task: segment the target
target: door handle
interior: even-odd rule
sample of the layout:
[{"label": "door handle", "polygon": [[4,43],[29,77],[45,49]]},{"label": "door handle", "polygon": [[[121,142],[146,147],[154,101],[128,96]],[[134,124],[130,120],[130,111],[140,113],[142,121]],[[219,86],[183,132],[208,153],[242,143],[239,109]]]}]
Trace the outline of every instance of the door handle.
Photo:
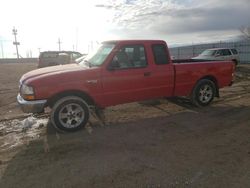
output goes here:
[{"label": "door handle", "polygon": [[99,81],[95,80],[87,80],[86,82],[89,84],[95,84]]},{"label": "door handle", "polygon": [[144,76],[150,76],[151,74],[151,72],[144,72]]}]

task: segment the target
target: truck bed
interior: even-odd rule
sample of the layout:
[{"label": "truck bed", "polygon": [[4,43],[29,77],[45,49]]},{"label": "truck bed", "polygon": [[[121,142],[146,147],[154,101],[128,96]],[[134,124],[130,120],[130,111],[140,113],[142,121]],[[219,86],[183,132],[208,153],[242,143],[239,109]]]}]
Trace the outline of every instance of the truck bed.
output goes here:
[{"label": "truck bed", "polygon": [[233,73],[233,63],[232,66],[228,66],[228,65],[233,62],[229,61],[203,61],[203,63],[198,63],[202,61],[191,61],[191,59],[188,63],[188,61],[178,62],[179,63],[174,63],[175,77],[175,88],[174,95],[177,96],[187,96],[191,94],[191,92],[197,81],[203,78],[208,77],[214,80],[218,87],[219,88],[224,87],[230,85],[230,84],[232,80],[232,76],[229,76],[232,71]]}]

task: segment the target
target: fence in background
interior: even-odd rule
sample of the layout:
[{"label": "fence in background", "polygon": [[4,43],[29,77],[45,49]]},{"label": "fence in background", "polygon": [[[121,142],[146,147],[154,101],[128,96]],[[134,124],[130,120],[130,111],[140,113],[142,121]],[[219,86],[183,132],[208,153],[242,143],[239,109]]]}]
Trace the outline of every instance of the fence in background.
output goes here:
[{"label": "fence in background", "polygon": [[19,58],[21,59],[13,58],[6,58],[4,59],[0,59],[0,64],[5,63],[38,63],[38,58]]},{"label": "fence in background", "polygon": [[214,48],[236,48],[239,53],[240,59],[240,63],[250,63],[250,41],[248,40],[249,41],[231,42],[223,42],[204,44],[199,44],[195,45],[178,47],[170,48],[170,50],[171,56],[172,56],[176,59],[181,59],[190,58],[194,57],[198,55],[202,52],[207,49]]}]

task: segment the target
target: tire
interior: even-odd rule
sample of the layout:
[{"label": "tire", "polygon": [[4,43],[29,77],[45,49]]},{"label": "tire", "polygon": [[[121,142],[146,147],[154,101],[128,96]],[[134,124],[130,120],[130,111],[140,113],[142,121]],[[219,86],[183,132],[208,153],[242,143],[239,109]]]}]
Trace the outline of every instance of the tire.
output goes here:
[{"label": "tire", "polygon": [[213,100],[215,96],[216,92],[216,88],[214,82],[210,81],[212,80],[203,79],[199,81],[198,82],[193,90],[191,97],[191,99],[192,103],[196,106],[206,106],[210,104]]},{"label": "tire", "polygon": [[50,118],[53,126],[61,131],[72,132],[79,130],[84,127],[87,123],[89,119],[89,107],[87,103],[81,98],[76,96],[67,96],[69,97],[64,97],[60,99],[56,102],[52,108],[51,114]]}]

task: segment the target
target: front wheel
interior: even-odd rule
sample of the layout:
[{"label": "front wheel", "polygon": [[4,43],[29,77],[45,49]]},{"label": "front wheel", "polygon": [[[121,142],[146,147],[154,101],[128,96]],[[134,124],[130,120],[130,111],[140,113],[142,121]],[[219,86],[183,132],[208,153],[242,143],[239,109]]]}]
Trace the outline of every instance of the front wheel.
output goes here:
[{"label": "front wheel", "polygon": [[206,106],[211,103],[214,98],[216,90],[214,82],[211,81],[206,79],[201,79],[196,85],[192,93],[191,99],[194,105],[199,106]]},{"label": "front wheel", "polygon": [[64,131],[71,132],[76,131],[84,127],[88,121],[89,117],[89,109],[88,105],[82,98],[75,96],[67,96],[69,97],[64,97],[58,100],[55,104],[52,109],[51,116],[51,121],[54,126],[58,129]]}]

